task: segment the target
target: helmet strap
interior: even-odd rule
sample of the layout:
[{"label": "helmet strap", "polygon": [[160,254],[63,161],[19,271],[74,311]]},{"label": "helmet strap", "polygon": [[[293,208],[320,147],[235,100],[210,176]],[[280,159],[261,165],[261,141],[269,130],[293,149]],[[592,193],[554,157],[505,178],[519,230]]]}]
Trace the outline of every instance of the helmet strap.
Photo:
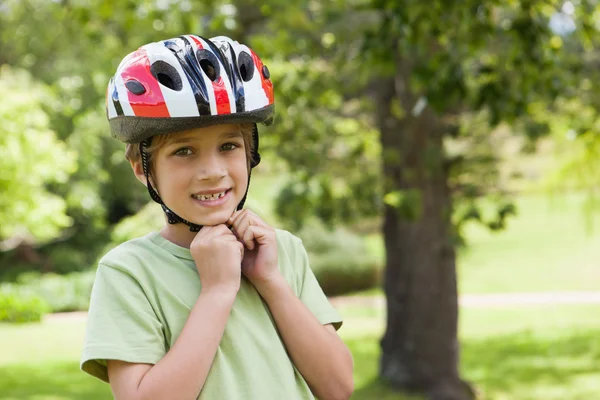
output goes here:
[{"label": "helmet strap", "polygon": [[190,222],[180,217],[166,206],[150,182],[150,175],[149,156],[145,149],[151,145],[151,138],[150,138],[140,142],[140,152],[142,160],[142,165],[147,184],[148,191],[151,197],[156,203],[160,204],[167,217],[168,224],[172,224],[183,223],[189,227],[191,232],[199,232],[202,226]]}]

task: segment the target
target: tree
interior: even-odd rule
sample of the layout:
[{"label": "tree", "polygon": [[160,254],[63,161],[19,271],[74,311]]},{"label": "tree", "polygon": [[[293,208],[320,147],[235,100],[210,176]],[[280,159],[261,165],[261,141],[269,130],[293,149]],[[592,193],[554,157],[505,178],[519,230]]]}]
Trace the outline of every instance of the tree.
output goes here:
[{"label": "tree", "polygon": [[[36,256],[20,260],[20,254],[0,253],[0,265],[10,268],[25,261],[29,268],[42,267],[60,272],[85,269],[94,264],[109,239],[112,226],[121,219],[136,212],[149,200],[147,194],[128,170],[129,166],[124,159],[124,145],[110,137],[108,126],[105,119],[104,98],[107,82],[125,53],[151,41],[177,35],[184,31],[195,32],[203,22],[198,16],[211,9],[209,4],[193,5],[188,1],[174,4],[155,2],[97,0],[82,2],[30,0],[23,1],[7,0],[0,5],[0,63],[28,70],[35,79],[44,83],[53,96],[54,102],[41,104],[48,118],[48,127],[78,155],[76,171],[68,178],[52,185],[53,192],[65,201],[69,224],[49,241],[38,243],[34,250]],[[56,213],[56,218],[65,213]]]},{"label": "tree", "polygon": [[[560,99],[577,97],[581,72],[599,35],[589,18],[599,6],[594,2],[565,3],[541,1],[435,2],[375,0],[370,1],[339,1],[320,4],[309,2],[268,2],[270,22],[267,36],[257,39],[285,72],[275,78],[286,85],[276,97],[284,106],[277,146],[294,171],[295,180],[282,195],[283,213],[299,219],[314,212],[332,221],[353,214],[364,215],[378,206],[371,196],[373,189],[382,189],[386,254],[385,291],[387,299],[387,329],[382,341],[381,375],[396,388],[421,391],[433,399],[468,399],[474,394],[458,372],[456,250],[462,224],[467,220],[481,221],[493,229],[500,229],[514,209],[499,183],[491,131],[502,123],[531,142],[549,132],[548,120],[540,117],[539,111],[564,112]],[[374,161],[365,150],[371,143],[360,130],[371,122],[379,131],[383,177],[380,187],[361,160]],[[356,122],[349,134],[358,146],[336,153],[345,131],[339,125],[346,117]],[[484,221],[480,205],[481,198],[492,199],[497,205],[495,218]],[[333,172],[349,157],[343,179]]]},{"label": "tree", "polygon": [[41,105],[51,99],[47,90],[43,85],[34,82],[26,71],[14,70],[5,65],[0,67],[0,91],[5,94],[0,99],[0,169],[2,173],[0,177],[0,219],[2,223],[0,227],[0,240],[5,239],[0,245],[0,251],[7,251],[25,242],[30,243],[50,240],[59,235],[60,231],[71,223],[70,219],[66,214],[66,205],[64,200],[51,192],[51,186],[66,182],[75,168],[75,154],[56,138],[56,134],[49,128],[49,119]]}]

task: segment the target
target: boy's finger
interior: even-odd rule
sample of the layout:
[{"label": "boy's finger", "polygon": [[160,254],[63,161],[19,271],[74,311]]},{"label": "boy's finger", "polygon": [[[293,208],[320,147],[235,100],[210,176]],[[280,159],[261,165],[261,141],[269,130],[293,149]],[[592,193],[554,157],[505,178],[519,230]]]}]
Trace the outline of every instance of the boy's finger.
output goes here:
[{"label": "boy's finger", "polygon": [[232,224],[233,229],[238,237],[243,237],[247,228],[250,226],[261,226],[270,229],[271,227],[263,221],[255,214],[249,210],[235,217],[235,219]]},{"label": "boy's finger", "polygon": [[246,209],[242,209],[242,210],[235,211],[229,219],[228,218],[227,224],[229,225],[233,225],[236,220],[247,211]]},{"label": "boy's finger", "polygon": [[[274,239],[274,232],[271,228],[267,228],[260,226],[253,225],[248,227],[244,236],[244,243],[246,243],[249,249],[252,250],[256,244],[263,245],[273,241]],[[251,242],[252,247],[247,243]]]},{"label": "boy's finger", "polygon": [[224,224],[220,224],[215,226],[203,226],[199,233],[203,239],[211,239],[220,236],[229,235],[233,235],[229,228]]},{"label": "boy's finger", "polygon": [[244,235],[242,236],[242,240],[245,245],[249,250],[253,250],[255,246],[254,238],[254,234],[253,227],[249,226],[245,231]]},{"label": "boy's finger", "polygon": [[238,214],[232,222],[231,226],[232,226],[233,230],[238,236],[242,237],[243,232],[247,226],[251,224],[249,219],[249,215],[247,211],[245,210],[244,210]]},{"label": "boy's finger", "polygon": [[249,209],[247,214],[249,218],[250,218],[252,222],[251,225],[260,226],[267,228],[271,228],[269,225],[256,214],[250,210]]}]

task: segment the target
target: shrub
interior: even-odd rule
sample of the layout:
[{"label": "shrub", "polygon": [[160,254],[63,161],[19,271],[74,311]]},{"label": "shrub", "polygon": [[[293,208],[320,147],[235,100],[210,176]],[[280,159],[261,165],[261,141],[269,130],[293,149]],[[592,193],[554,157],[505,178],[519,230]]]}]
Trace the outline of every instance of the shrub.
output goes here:
[{"label": "shrub", "polygon": [[311,222],[297,233],[302,239],[309,256],[311,267],[326,295],[330,296],[346,294],[352,292],[376,287],[380,281],[381,266],[373,255],[369,253],[363,238],[343,228],[328,229],[318,222]]},{"label": "shrub", "polygon": [[17,280],[20,287],[28,289],[39,295],[49,306],[50,312],[86,311],[89,306],[89,300],[95,273],[92,269],[92,271],[71,273],[66,275],[59,275],[51,273],[42,275],[38,273],[32,273],[22,274]]},{"label": "shrub", "polygon": [[48,311],[49,307],[43,298],[26,289],[19,288],[15,285],[10,285],[6,284],[0,286],[0,322],[24,323],[25,322],[37,322],[41,321],[43,315]]}]

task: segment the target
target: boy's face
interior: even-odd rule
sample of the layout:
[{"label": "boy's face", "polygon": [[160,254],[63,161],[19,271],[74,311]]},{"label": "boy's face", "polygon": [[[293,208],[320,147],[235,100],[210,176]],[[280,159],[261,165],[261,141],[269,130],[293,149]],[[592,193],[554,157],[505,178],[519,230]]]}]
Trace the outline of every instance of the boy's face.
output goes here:
[{"label": "boy's face", "polygon": [[230,124],[221,124],[202,128],[198,128],[175,135],[173,139],[157,150],[154,156],[154,183],[160,196],[165,204],[180,217],[198,225],[212,226],[226,222],[242,199],[247,189],[248,179],[247,161],[243,138],[238,125]]}]

